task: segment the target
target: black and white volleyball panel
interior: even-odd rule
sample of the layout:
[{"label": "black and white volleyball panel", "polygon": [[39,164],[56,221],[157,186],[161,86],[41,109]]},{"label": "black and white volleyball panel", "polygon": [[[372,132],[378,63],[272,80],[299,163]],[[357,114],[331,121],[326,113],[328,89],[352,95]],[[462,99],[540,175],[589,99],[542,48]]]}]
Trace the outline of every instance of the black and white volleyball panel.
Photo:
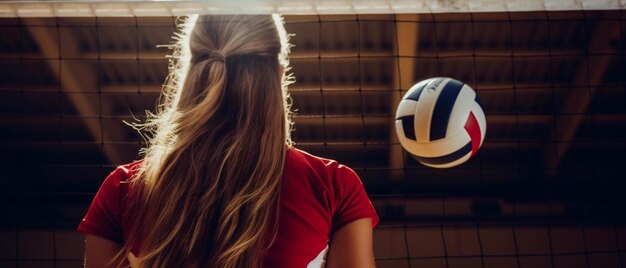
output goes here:
[{"label": "black and white volleyball panel", "polygon": [[396,110],[396,133],[403,148],[408,152],[419,162],[426,166],[438,168],[448,168],[462,164],[475,155],[482,144],[486,131],[486,122],[484,113],[479,103],[478,97],[471,87],[457,80],[450,78],[437,77],[424,80],[413,86],[403,97]]}]

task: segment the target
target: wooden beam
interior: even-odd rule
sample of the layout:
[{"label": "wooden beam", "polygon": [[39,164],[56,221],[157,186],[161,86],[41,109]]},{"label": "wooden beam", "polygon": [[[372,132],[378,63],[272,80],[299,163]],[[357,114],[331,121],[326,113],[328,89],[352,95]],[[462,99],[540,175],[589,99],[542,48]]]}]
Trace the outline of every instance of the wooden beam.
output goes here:
[{"label": "wooden beam", "polygon": [[[545,175],[548,179],[554,176],[558,173],[558,169],[564,157],[567,153],[579,127],[584,120],[592,98],[597,90],[590,89],[588,94],[581,94],[576,90],[570,90],[563,99],[563,103],[561,111],[557,111],[558,114],[568,114],[559,118],[559,123],[562,127],[557,129],[557,125],[553,125],[548,138],[553,137],[557,142],[553,145],[547,145],[542,155],[545,171]],[[589,66],[586,61],[581,62],[580,68],[577,73],[573,78],[573,84],[578,85],[586,85],[590,87],[601,83],[609,65],[611,58],[610,56],[601,56],[594,66]],[[588,50],[597,52],[601,51],[604,53],[612,50],[611,44],[613,39],[619,39],[620,30],[618,25],[611,24],[607,25],[598,24],[595,29],[591,29],[593,34],[589,37]]]},{"label": "wooden beam", "polygon": [[[57,30],[53,27],[43,27],[40,25],[46,25],[40,18],[24,19],[24,22],[30,34],[37,44],[43,57],[50,59],[59,59],[57,60],[47,60],[48,66],[52,72],[60,81],[62,89],[66,91],[66,95],[75,108],[81,118],[85,118],[83,122],[96,142],[112,141],[121,140],[124,136],[123,126],[109,126],[106,130],[102,129],[101,123],[94,120],[87,120],[86,118],[91,116],[100,114],[101,111],[113,111],[112,107],[108,107],[106,103],[96,101],[92,98],[88,98],[87,94],[76,94],[72,92],[81,92],[90,91],[95,92],[98,87],[98,77],[94,70],[85,62],[75,62],[71,65],[66,61],[62,60],[59,55],[61,38],[63,39],[64,51],[71,51],[72,53],[80,51],[80,42],[69,32],[65,30],[61,36],[57,36]],[[103,153],[109,162],[115,164],[121,164],[129,159],[122,159],[122,155],[117,148],[109,146],[103,146]]]},{"label": "wooden beam", "polygon": [[160,94],[162,89],[162,85],[158,84],[143,84],[140,86],[136,84],[107,84],[100,86],[101,92],[107,94],[136,94],[140,92],[144,94]]},{"label": "wooden beam", "polygon": [[[363,119],[360,115],[350,116],[332,117],[320,115],[310,116],[297,116],[297,115],[292,118],[298,127],[298,125],[316,126],[320,126],[324,125],[332,127],[348,127],[361,126],[363,123]],[[382,116],[367,116],[365,120],[366,127],[385,127],[392,121],[390,117]]]},{"label": "wooden beam", "polygon": [[[418,57],[416,54],[406,55],[400,57],[435,58],[460,57],[465,56],[470,57],[467,59],[459,58],[459,60],[473,60],[474,56],[483,57],[501,57],[508,58],[512,56],[517,57],[547,57],[550,52],[552,56],[567,55],[581,55],[583,51],[575,49],[557,49],[550,51],[543,49],[521,49],[512,51],[509,49],[498,49],[474,50],[470,48],[468,49],[445,49],[435,50],[433,49],[421,51]],[[322,51],[321,54],[317,51],[297,51],[290,53],[289,58],[292,60],[311,60],[318,61],[320,57],[324,59],[341,58],[348,58],[353,59],[358,57],[365,58],[373,58],[390,59],[396,55],[392,51],[386,50],[361,50],[358,55],[353,51]],[[89,51],[71,56],[77,58],[93,59],[98,58],[108,60],[161,60],[166,61],[169,51],[160,51],[156,50],[144,51],[139,52],[127,51],[102,51],[99,53],[96,51]],[[21,56],[25,58],[36,58],[40,56],[37,53],[13,51],[0,51],[0,58],[17,59]]]},{"label": "wooden beam", "polygon": [[[321,87],[325,92],[332,91],[388,91],[390,87],[390,84],[376,83],[372,83],[362,84],[360,88],[358,83],[324,83]],[[289,86],[289,92],[320,92],[320,83],[301,83],[297,82]]]},{"label": "wooden beam", "polygon": [[93,59],[98,58],[105,60],[159,60],[166,61],[168,60],[166,56],[169,54],[169,51],[143,51],[139,52],[126,50],[124,51],[101,51],[99,54],[98,51],[92,51],[81,53],[82,58],[89,58]]},{"label": "wooden beam", "polygon": [[[391,107],[397,107],[402,97],[401,95],[415,83],[414,78],[415,68],[417,59],[413,56],[417,55],[419,29],[418,14],[395,14],[396,21],[395,25],[396,49],[398,63],[394,65],[393,74],[393,82],[391,103]],[[390,168],[404,168],[404,156],[402,146],[390,146],[389,164]],[[392,143],[396,141],[395,119],[391,126],[390,133],[390,140]],[[396,89],[403,89],[397,92]]]},{"label": "wooden beam", "polygon": [[[360,88],[358,83],[327,83],[322,86],[325,92],[334,91],[342,92],[359,91],[388,91],[393,90],[397,91],[398,87],[392,88],[398,82],[394,81],[394,85],[386,83],[372,83],[362,84]],[[137,84],[103,84],[99,86],[101,94],[132,93],[160,93],[162,88],[162,84],[150,84],[142,83],[140,88]],[[510,93],[506,91],[512,91],[514,86],[510,83],[480,83],[471,85],[475,90],[479,91],[481,95]],[[48,92],[57,90],[58,86],[54,85],[24,84],[0,84],[0,91],[21,91],[19,90]],[[320,93],[320,83],[305,83],[297,82],[289,86],[289,92],[311,92]],[[549,90],[551,84],[545,83],[516,83],[515,88],[519,90],[528,89],[545,89]],[[68,91],[66,92],[79,93],[93,92],[95,90],[88,88],[77,91]]]},{"label": "wooden beam", "polygon": [[499,125],[503,125],[513,127],[515,127],[517,122],[521,124],[543,125],[547,125],[552,124],[552,118],[550,115],[534,114],[521,114],[517,115],[511,114],[497,114],[493,115],[489,115],[486,119],[488,125],[494,124]]},{"label": "wooden beam", "polygon": [[[496,124],[507,125],[513,127],[515,127],[517,121],[522,124],[543,125],[548,124],[553,125],[553,119],[552,115],[540,114],[521,114],[517,115],[511,114],[496,114],[494,115],[490,115],[487,119],[487,124]],[[593,116],[594,123],[615,125],[619,125],[626,124],[626,115],[606,114],[598,114]]]}]

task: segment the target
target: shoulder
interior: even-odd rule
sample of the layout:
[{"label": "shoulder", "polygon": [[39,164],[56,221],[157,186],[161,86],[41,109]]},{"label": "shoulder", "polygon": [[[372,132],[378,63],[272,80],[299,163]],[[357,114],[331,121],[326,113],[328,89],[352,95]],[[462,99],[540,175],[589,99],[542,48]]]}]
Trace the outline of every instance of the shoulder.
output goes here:
[{"label": "shoulder", "polygon": [[78,231],[102,237],[115,242],[122,242],[124,237],[124,219],[121,217],[126,210],[122,205],[123,200],[120,198],[128,192],[127,182],[129,182],[140,166],[141,161],[134,162],[118,166],[105,178],[95,196],[84,218],[79,226]]},{"label": "shoulder", "polygon": [[326,187],[333,188],[341,190],[346,182],[360,181],[357,174],[352,169],[347,166],[337,162],[336,160],[316,156],[305,151],[295,148],[289,148],[287,156],[287,161],[286,170],[287,174],[298,174],[320,182]]},{"label": "shoulder", "polygon": [[357,219],[364,218],[372,218],[372,226],[377,224],[378,218],[371,202],[368,197],[363,184],[360,178],[354,170],[347,166],[339,163],[337,161],[316,156],[301,150],[293,148],[288,152],[287,172],[290,181],[297,178],[305,184],[310,185],[313,190],[318,196],[322,196],[328,210],[332,218],[332,230],[337,230],[343,226]]},{"label": "shoulder", "polygon": [[138,160],[133,162],[117,166],[114,170],[110,172],[103,182],[99,191],[109,195],[115,193],[120,194],[124,194],[129,191],[127,186],[131,181],[141,166],[142,160]]},{"label": "shoulder", "polygon": [[138,160],[133,162],[117,166],[107,177],[105,182],[112,181],[108,183],[110,183],[118,185],[122,183],[126,183],[130,181],[138,171],[143,161],[142,160]]},{"label": "shoulder", "polygon": [[323,158],[312,154],[303,150],[293,147],[292,147],[287,150],[287,155],[288,161],[296,161],[296,162],[318,168],[330,166],[336,163],[336,161],[331,159]]},{"label": "shoulder", "polygon": [[112,171],[112,175],[113,174],[120,177],[120,179],[127,180],[131,179],[132,178],[134,174],[136,174],[140,167],[143,162],[143,160],[136,160],[136,161],[129,163],[117,166],[115,170]]},{"label": "shoulder", "polygon": [[287,153],[287,165],[289,169],[297,169],[301,172],[304,171],[312,171],[320,175],[330,175],[334,177],[338,173],[354,173],[354,171],[348,167],[344,165],[339,163],[335,160],[321,157],[317,156],[303,150],[295,148],[290,148]]}]

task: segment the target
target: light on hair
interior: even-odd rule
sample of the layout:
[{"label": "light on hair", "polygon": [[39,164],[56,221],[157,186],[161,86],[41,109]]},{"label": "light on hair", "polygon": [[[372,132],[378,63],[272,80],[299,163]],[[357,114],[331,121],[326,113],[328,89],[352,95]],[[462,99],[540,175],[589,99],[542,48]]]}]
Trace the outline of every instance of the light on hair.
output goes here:
[{"label": "light on hair", "polygon": [[[192,16],[178,20],[179,30],[173,38],[175,42],[165,46],[172,50],[168,67],[170,72],[164,84],[159,106],[155,114],[149,113],[146,123],[133,125],[144,134],[148,144],[141,152],[145,157],[133,181],[131,192],[139,200],[140,212],[129,239],[124,246],[124,252],[129,253],[133,241],[142,241],[142,247],[137,258],[138,267],[203,267],[208,264],[218,267],[255,267],[261,265],[264,254],[275,237],[278,223],[278,203],[287,145],[291,147],[290,128],[290,104],[287,87],[294,79],[289,73],[280,78],[280,65],[288,72],[289,39],[280,16],[275,14],[258,16]],[[142,222],[150,222],[150,229],[142,229]]]}]

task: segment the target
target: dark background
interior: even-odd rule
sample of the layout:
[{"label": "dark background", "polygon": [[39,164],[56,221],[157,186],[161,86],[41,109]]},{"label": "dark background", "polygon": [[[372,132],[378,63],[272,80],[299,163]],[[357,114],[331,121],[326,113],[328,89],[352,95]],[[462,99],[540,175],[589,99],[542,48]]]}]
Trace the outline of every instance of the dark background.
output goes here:
[{"label": "dark background", "polygon": [[[357,170],[382,220],[375,232],[375,255],[379,267],[624,267],[626,242],[624,224],[625,158],[626,146],[625,11],[599,11],[319,16],[285,16],[287,32],[294,33],[291,61],[297,82],[289,88],[293,99],[296,147],[320,156],[335,159]],[[137,159],[141,141],[139,135],[122,121],[142,120],[146,110],[153,110],[167,71],[166,49],[155,46],[170,43],[175,19],[169,17],[89,18],[0,18],[0,267],[82,267],[82,236],[74,231],[103,179],[118,165]],[[480,97],[487,120],[487,137],[477,156],[459,167],[441,170],[421,166],[401,149],[394,130],[395,107],[406,90],[417,81],[436,76],[451,76],[472,86]]]}]

